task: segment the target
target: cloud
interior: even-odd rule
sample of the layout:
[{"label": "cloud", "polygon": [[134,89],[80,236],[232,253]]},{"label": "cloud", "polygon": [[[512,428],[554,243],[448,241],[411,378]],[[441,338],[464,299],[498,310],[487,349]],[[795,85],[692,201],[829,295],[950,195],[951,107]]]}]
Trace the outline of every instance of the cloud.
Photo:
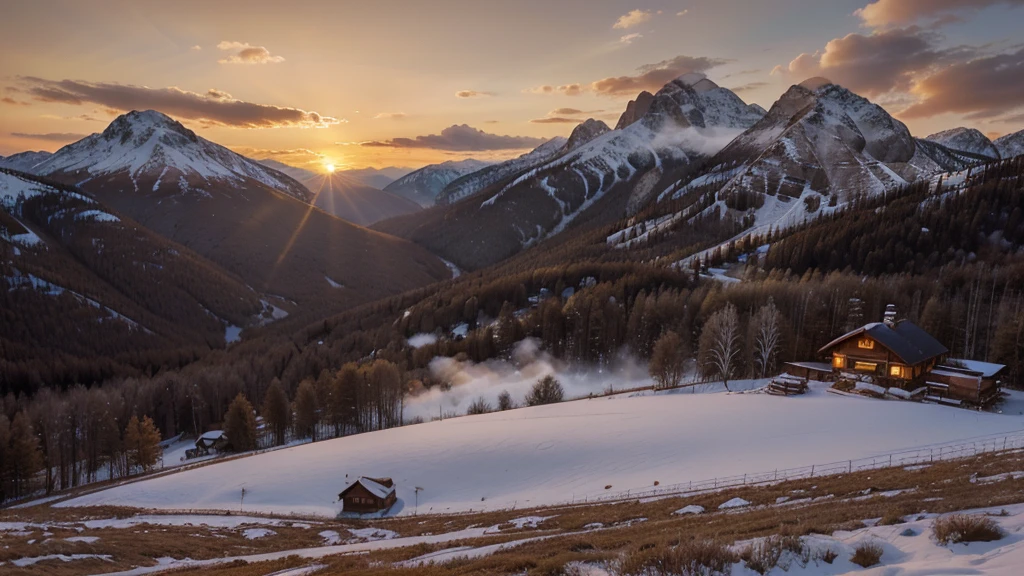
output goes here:
[{"label": "cloud", "polygon": [[29,106],[31,103],[16,100],[10,97],[4,97],[0,98],[0,102],[11,105]]},{"label": "cloud", "polygon": [[732,92],[737,93],[745,92],[754,90],[759,89],[768,85],[767,82],[756,81],[758,82],[752,82],[735,87],[730,89]]},{"label": "cloud", "polygon": [[687,8],[676,13],[677,18],[678,17],[682,17],[689,13]]},{"label": "cloud", "polygon": [[190,49],[190,50],[195,51],[200,51],[202,50],[202,46],[198,45],[193,45]]},{"label": "cloud", "polygon": [[68,142],[75,142],[87,136],[85,134],[71,133],[33,133],[11,132],[10,135],[17,138],[67,143]]},{"label": "cloud", "polygon": [[576,115],[585,114],[582,110],[571,108],[559,108],[548,113],[553,116],[562,115]]},{"label": "cloud", "polygon": [[20,77],[21,92],[39,101],[78,105],[92,103],[117,111],[155,109],[180,119],[196,120],[213,125],[247,128],[306,127],[324,127],[348,121],[297,108],[253,103],[236,99],[226,92],[211,90],[204,94],[187,91],[176,87],[158,88],[112,83],[99,83],[69,80],[50,80],[33,77]]},{"label": "cloud", "polygon": [[585,86],[577,83],[558,86],[548,85],[544,85],[532,88],[525,89],[524,92],[533,94],[550,95],[559,94],[567,96],[580,96],[585,90]]},{"label": "cloud", "polygon": [[614,29],[628,29],[639,25],[649,21],[652,17],[652,12],[645,10],[635,9],[624,15],[619,17],[613,26]]},{"label": "cloud", "polygon": [[531,119],[529,123],[542,124],[577,124],[583,122],[583,120],[579,118],[553,117],[544,117],[546,118]]},{"label": "cloud", "polygon": [[673,80],[688,72],[704,72],[710,69],[724,64],[729,61],[723,59],[704,57],[678,56],[672,59],[638,68],[638,74],[634,76],[627,76],[611,77],[596,81],[591,86],[594,91],[601,95],[618,96],[623,95],[634,96],[638,93],[645,90],[655,92]]},{"label": "cloud", "polygon": [[488,97],[492,97],[496,95],[495,93],[487,91],[466,90],[462,90],[455,93],[456,97],[461,98],[469,98]]},{"label": "cloud", "polygon": [[1024,47],[1015,52],[992,55],[955,63],[917,81],[910,92],[920,99],[901,113],[901,117],[910,118],[927,117],[949,112],[963,114],[972,119],[992,118],[1024,107],[1024,101],[1021,97],[1024,92]]},{"label": "cloud", "polygon": [[802,53],[791,61],[787,67],[777,66],[772,74],[790,74],[797,82],[813,76],[824,76],[845,87],[866,96],[873,97],[893,90],[908,91],[918,75],[934,67],[950,63],[971,55],[974,50],[964,47],[942,49],[935,46],[938,39],[933,33],[914,27],[890,29],[865,35],[854,33],[829,41],[823,51],[812,54]]},{"label": "cloud", "polygon": [[403,119],[407,117],[406,113],[400,112],[382,112],[377,114],[372,118],[377,119],[395,119],[393,120]]},{"label": "cloud", "polygon": [[283,57],[271,55],[268,49],[262,46],[253,46],[247,43],[228,41],[222,41],[216,47],[223,51],[232,51],[233,53],[222,59],[217,61],[222,64],[257,64],[280,63],[285,60]]},{"label": "cloud", "polygon": [[423,148],[458,152],[471,151],[490,151],[534,148],[545,142],[545,139],[523,136],[514,136],[491,134],[464,124],[451,126],[442,130],[440,134],[423,135],[412,138],[397,138],[381,141],[372,141],[358,143],[363,146],[401,148]]},{"label": "cloud", "polygon": [[643,38],[643,35],[639,33],[632,33],[627,35],[620,37],[619,42],[623,44],[629,45],[635,40]]},{"label": "cloud", "polygon": [[1024,6],[1024,0],[876,0],[854,12],[866,26],[875,28],[896,25],[906,25],[925,19],[936,19],[943,23],[951,22],[950,17],[958,13],[973,12],[995,5]]}]

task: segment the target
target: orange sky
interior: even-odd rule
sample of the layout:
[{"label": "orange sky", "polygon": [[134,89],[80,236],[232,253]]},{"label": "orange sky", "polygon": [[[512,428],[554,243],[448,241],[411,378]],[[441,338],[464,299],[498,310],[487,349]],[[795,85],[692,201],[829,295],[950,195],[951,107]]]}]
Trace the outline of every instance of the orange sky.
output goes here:
[{"label": "orange sky", "polygon": [[[698,66],[714,81],[767,108],[791,84],[818,73],[850,83],[895,113],[910,108],[915,116],[903,118],[917,136],[964,124],[996,135],[1024,128],[1024,110],[985,82],[1015,88],[999,79],[996,61],[1020,66],[1019,28],[1024,10],[993,0],[947,2],[941,10],[925,0],[850,0],[680,1],[488,0],[281,2],[275,0],[146,2],[32,0],[5,4],[0,33],[0,155],[31,149],[53,150],[84,135],[102,130],[115,115],[135,107],[154,107],[180,119],[203,136],[247,154],[316,168],[330,161],[340,167],[418,166],[447,159],[508,157],[520,154],[541,139],[570,133],[575,121],[594,116],[613,124],[628,99],[661,72]],[[980,110],[945,93],[952,82],[939,73],[954,66],[955,73],[976,83],[975,92],[990,95]],[[485,134],[464,131],[442,132],[454,125],[466,125]]]}]

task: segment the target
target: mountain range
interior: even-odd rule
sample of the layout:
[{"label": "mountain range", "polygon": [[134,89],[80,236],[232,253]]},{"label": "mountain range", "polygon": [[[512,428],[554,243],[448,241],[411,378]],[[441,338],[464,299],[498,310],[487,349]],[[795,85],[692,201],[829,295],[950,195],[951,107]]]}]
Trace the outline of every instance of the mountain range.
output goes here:
[{"label": "mountain range", "polygon": [[130,113],[115,119],[104,132],[63,148],[33,169],[35,173],[76,185],[156,232],[194,249],[245,279],[255,289],[276,294],[301,305],[309,302],[337,303],[340,307],[364,301],[380,291],[399,291],[448,276],[444,265],[423,250],[350,224],[309,206],[314,194],[292,178],[203,139],[166,116],[152,111]]},{"label": "mountain range", "polygon": [[429,165],[406,175],[385,186],[384,190],[412,200],[424,207],[428,207],[434,204],[435,200],[442,190],[452,182],[464,175],[472,173],[487,167],[490,163],[474,159],[467,159],[459,161],[447,161],[439,164]]},{"label": "mountain range", "polygon": [[350,171],[337,171],[329,173],[318,173],[294,167],[272,160],[260,160],[262,164],[286,174],[302,183],[312,194],[311,203],[328,213],[347,221],[362,226],[368,226],[381,220],[418,211],[421,209],[420,205],[401,196],[387,192],[366,184],[363,180],[352,176]]},{"label": "mountain range", "polygon": [[606,247],[635,248],[641,244],[690,242],[697,222],[722,221],[722,242],[730,237],[792,226],[835,211],[859,197],[880,195],[937,173],[960,170],[982,162],[1012,156],[1024,142],[1024,132],[1005,136],[994,143],[977,130],[956,129],[916,139],[905,125],[876,104],[823,78],[812,78],[787,90],[767,112],[699,74],[686,74],[654,94],[644,92],[629,103],[612,131],[594,119],[581,124],[565,144],[553,141],[522,157],[469,174],[450,183],[438,196],[437,207],[377,223],[373,228],[415,241],[463,268],[483,268],[559,236],[558,243],[576,242],[594,230],[607,229],[586,241],[606,240]]}]

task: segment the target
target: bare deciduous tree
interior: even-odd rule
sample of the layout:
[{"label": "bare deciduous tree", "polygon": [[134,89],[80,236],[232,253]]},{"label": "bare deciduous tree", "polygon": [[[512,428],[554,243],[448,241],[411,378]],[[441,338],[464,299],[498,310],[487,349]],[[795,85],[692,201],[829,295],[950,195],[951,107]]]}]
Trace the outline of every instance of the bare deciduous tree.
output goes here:
[{"label": "bare deciduous tree", "polygon": [[656,342],[649,365],[649,372],[659,388],[668,388],[678,386],[682,379],[684,366],[684,356],[682,348],[682,340],[677,333],[670,331],[665,331]]},{"label": "bare deciduous tree", "polygon": [[751,343],[753,350],[753,358],[755,373],[762,378],[766,377],[767,373],[774,368],[776,358],[781,342],[781,315],[772,298],[769,298],[767,303],[758,310],[751,320]]},{"label": "bare deciduous tree", "polygon": [[700,339],[700,354],[702,370],[707,375],[720,377],[728,391],[728,381],[735,369],[741,352],[741,341],[738,314],[735,306],[729,303],[722,309],[712,315],[704,326]]}]

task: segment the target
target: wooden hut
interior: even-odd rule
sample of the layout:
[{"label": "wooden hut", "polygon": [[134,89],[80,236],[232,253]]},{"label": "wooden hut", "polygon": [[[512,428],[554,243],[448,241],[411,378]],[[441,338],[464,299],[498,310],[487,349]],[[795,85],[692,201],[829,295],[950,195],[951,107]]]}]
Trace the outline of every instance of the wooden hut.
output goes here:
[{"label": "wooden hut", "polygon": [[374,513],[388,510],[396,501],[397,497],[394,483],[391,478],[379,478],[361,477],[347,487],[339,494],[339,498],[343,503],[343,512],[366,513]]},{"label": "wooden hut", "polygon": [[904,389],[922,387],[926,381],[926,374],[946,359],[949,350],[919,326],[907,320],[895,321],[895,308],[890,305],[885,321],[868,324],[842,335],[820,349],[819,353],[831,356],[831,364],[834,372],[851,374],[859,379],[868,376],[879,385]]}]

